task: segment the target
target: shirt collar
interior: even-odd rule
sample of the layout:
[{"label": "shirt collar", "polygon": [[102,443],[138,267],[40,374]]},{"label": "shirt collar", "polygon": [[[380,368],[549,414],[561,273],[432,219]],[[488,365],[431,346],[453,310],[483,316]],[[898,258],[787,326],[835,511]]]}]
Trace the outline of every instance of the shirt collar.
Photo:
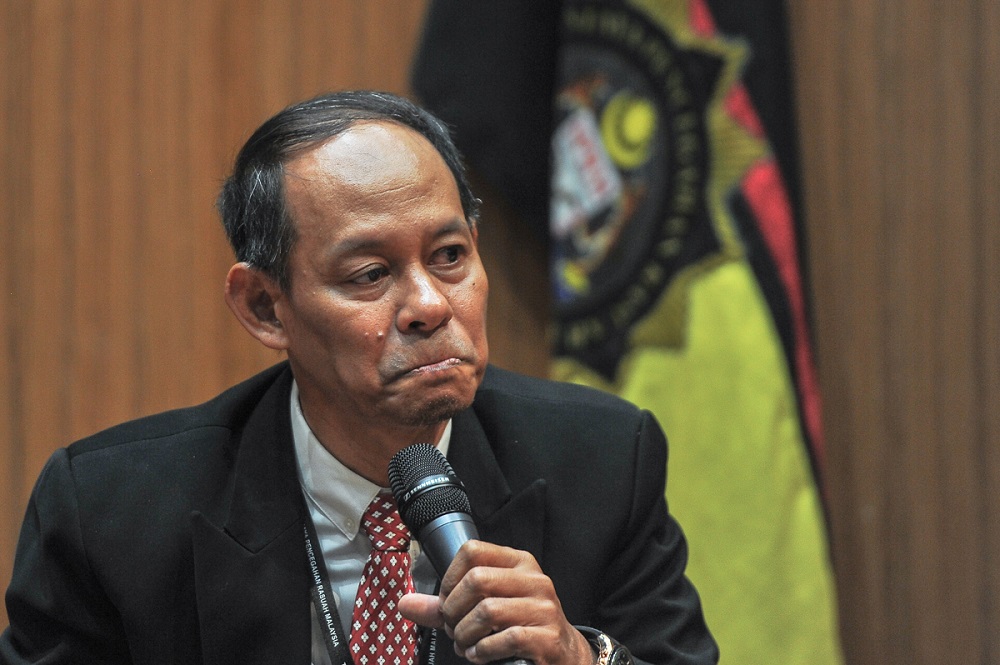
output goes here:
[{"label": "shirt collar", "polygon": [[[380,492],[389,490],[380,487],[345,466],[320,443],[307,423],[301,408],[297,383],[293,380],[290,402],[291,422],[301,484],[306,495],[325,516],[351,541],[357,535],[362,516],[370,502]],[[436,447],[447,457],[452,429],[452,422],[450,418]]]}]

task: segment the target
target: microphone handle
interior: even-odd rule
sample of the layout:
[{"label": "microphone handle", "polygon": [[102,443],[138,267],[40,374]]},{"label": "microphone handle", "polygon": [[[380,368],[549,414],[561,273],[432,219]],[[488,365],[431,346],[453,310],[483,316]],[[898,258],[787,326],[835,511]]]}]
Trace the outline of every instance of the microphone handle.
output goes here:
[{"label": "microphone handle", "polygon": [[[462,512],[455,512],[442,515],[429,522],[420,530],[418,540],[439,576],[441,578],[460,548],[469,539],[479,539],[478,531],[470,515]],[[534,665],[533,661],[521,658],[512,658],[490,662],[493,665]]]},{"label": "microphone handle", "polygon": [[463,544],[470,539],[479,539],[478,531],[470,515],[463,512],[451,512],[442,515],[432,520],[419,530],[418,540],[423,550],[427,555],[437,573],[439,578],[442,577]]}]

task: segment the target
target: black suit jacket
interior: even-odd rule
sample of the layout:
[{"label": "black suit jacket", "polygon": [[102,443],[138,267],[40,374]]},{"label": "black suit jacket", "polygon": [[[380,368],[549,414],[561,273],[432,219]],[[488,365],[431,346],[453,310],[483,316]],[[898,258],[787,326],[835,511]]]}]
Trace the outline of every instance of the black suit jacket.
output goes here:
[{"label": "black suit jacket", "polygon": [[[14,574],[6,598],[11,627],[0,638],[0,662],[103,663],[309,663],[310,640],[310,577],[304,545],[303,521],[307,513],[297,475],[289,412],[291,371],[282,363],[231,389],[206,404],[125,423],[55,452],[41,474],[32,496],[17,549]],[[583,388],[526,378],[490,367],[472,407],[455,417],[449,459],[466,486],[482,539],[530,551],[552,579],[570,622],[598,627],[626,644],[637,657],[652,663],[715,663],[718,652],[704,624],[697,594],[685,578],[686,544],[663,499],[666,442],[652,416],[614,397]],[[461,662],[442,632],[437,665]]]}]

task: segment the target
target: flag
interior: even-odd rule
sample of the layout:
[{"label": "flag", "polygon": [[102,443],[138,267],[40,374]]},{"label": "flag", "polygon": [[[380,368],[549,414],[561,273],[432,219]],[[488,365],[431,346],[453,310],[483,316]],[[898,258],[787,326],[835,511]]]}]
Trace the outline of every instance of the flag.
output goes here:
[{"label": "flag", "polygon": [[[423,102],[457,127],[459,143],[472,165],[530,219],[548,220],[555,323],[554,377],[614,392],[657,415],[671,441],[667,501],[690,541],[689,574],[702,596],[706,619],[721,648],[723,663],[841,664],[835,591],[821,490],[824,445],[803,275],[795,138],[783,6],[779,0],[576,0],[559,3],[506,2],[492,3],[432,2],[414,73],[414,87]],[[547,179],[509,180],[497,162],[483,162],[483,137],[492,137],[490,147],[519,157],[508,165],[516,178],[519,165],[546,163]],[[469,80],[489,87],[485,98],[469,95]],[[548,192],[547,211],[527,186]],[[543,114],[522,125],[514,122],[522,113]]]}]

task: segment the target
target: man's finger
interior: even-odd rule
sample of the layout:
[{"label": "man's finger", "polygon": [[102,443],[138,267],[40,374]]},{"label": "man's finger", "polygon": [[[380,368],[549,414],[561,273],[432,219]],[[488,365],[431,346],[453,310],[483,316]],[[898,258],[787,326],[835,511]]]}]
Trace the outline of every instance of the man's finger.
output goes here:
[{"label": "man's finger", "polygon": [[454,588],[471,569],[478,567],[507,568],[523,567],[540,571],[536,561],[529,553],[477,540],[470,540],[463,544],[456,556],[442,578],[441,592],[444,597],[448,596]]},{"label": "man's finger", "polygon": [[441,613],[441,604],[438,596],[418,593],[410,593],[402,596],[398,603],[397,608],[404,617],[422,626],[434,628],[440,628],[444,626],[444,619]]}]

